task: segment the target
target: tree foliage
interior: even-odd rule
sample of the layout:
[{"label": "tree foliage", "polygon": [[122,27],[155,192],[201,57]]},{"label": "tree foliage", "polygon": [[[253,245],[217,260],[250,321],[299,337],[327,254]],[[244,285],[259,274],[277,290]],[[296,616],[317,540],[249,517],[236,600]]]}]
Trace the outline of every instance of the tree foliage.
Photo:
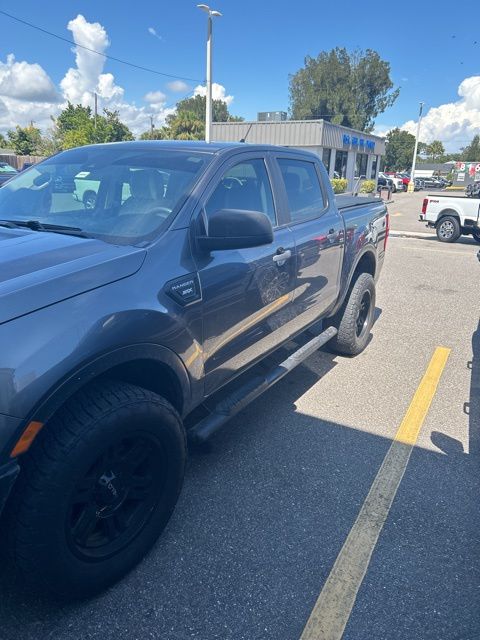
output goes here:
[{"label": "tree foliage", "polygon": [[445,154],[445,150],[444,146],[442,142],[438,140],[435,140],[426,146],[426,153],[429,157],[432,162],[441,161]]},{"label": "tree foliage", "polygon": [[[183,99],[176,104],[176,113],[167,117],[167,124],[171,118],[172,119],[182,112],[186,112],[193,113],[198,119],[205,123],[206,100],[205,96],[196,95],[192,97]],[[243,121],[243,118],[230,114],[226,102],[219,100],[212,100],[212,118],[213,122]]]},{"label": "tree foliage", "polygon": [[14,150],[17,155],[41,155],[42,151],[42,136],[40,130],[32,125],[23,128],[17,125],[14,130],[9,130],[7,134],[9,145]]},{"label": "tree foliage", "polygon": [[329,51],[322,52],[315,58],[306,56],[304,67],[290,77],[290,111],[293,119],[312,119],[321,118],[334,123],[370,132],[377,116],[394,103],[399,93],[399,88],[392,91],[393,83],[390,77],[390,64],[382,59],[376,51],[369,49],[365,51],[358,50],[350,53],[344,48],[338,47]]},{"label": "tree foliage", "polygon": [[461,161],[480,161],[480,135],[475,135],[471,143],[466,147],[462,150]]},{"label": "tree foliage", "polygon": [[386,143],[385,166],[387,170],[395,171],[399,171],[411,168],[415,143],[415,136],[406,131],[395,128],[388,133],[386,137]]},{"label": "tree foliage", "polygon": [[[167,116],[165,126],[157,129],[155,128],[141,134],[140,138],[145,140],[152,139],[202,140],[205,136],[205,116],[206,100],[205,96],[197,95],[193,97],[184,99],[178,102],[176,108],[176,112]],[[229,113],[227,104],[223,101],[219,100],[212,100],[212,118],[214,122],[239,121],[244,120],[241,117],[233,116]]]},{"label": "tree foliage", "polygon": [[120,120],[118,111],[103,110],[103,114],[95,118],[90,107],[68,103],[68,105],[54,121],[52,137],[52,147],[57,150],[66,149],[88,144],[114,142],[134,139],[133,135],[127,126]]}]

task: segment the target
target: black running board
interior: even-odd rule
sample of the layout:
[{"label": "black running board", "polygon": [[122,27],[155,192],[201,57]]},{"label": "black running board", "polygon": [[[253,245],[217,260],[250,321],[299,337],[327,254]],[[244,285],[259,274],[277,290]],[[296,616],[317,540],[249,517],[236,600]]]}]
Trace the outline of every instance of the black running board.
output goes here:
[{"label": "black running board", "polygon": [[264,375],[252,378],[224,399],[204,418],[190,429],[188,433],[190,441],[195,444],[200,444],[204,442],[231,418],[296,367],[304,360],[336,335],[338,330],[333,327],[329,327],[319,335],[315,337],[293,353],[283,362]]}]

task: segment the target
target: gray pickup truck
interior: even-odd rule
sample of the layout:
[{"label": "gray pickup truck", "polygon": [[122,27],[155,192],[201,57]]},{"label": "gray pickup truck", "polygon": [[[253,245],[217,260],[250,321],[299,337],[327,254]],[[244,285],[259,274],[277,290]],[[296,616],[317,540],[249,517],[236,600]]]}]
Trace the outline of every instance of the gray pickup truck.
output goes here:
[{"label": "gray pickup truck", "polygon": [[[361,198],[335,199],[324,167],[314,154],[269,146],[152,141],[91,146],[65,151],[21,173],[0,190],[0,474],[1,546],[21,575],[40,588],[71,598],[91,595],[119,579],[143,557],[166,526],[182,488],[188,441],[202,443],[232,416],[328,341],[334,351],[352,356],[365,349],[375,315],[375,283],[381,271],[388,235],[388,213],[380,200]],[[266,371],[265,361],[283,344],[315,326],[296,353]],[[75,177],[95,175],[96,198],[88,205],[77,197]]]}]

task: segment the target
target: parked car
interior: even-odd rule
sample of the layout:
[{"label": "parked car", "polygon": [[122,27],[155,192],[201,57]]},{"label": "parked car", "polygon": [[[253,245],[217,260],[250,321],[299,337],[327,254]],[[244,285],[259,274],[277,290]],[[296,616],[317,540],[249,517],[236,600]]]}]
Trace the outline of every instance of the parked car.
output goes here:
[{"label": "parked car", "polygon": [[477,242],[480,242],[480,208],[477,202],[453,196],[436,196],[430,195],[423,200],[422,209],[419,220],[426,223],[426,225],[435,229],[439,240],[443,242],[453,243],[459,239],[461,235],[472,235]]},{"label": "parked car", "polygon": [[2,186],[10,179],[18,174],[17,170],[6,162],[0,162],[0,186]]},{"label": "parked car", "polygon": [[[0,344],[2,355],[0,406],[0,505],[6,504],[0,527],[5,534],[4,542],[22,574],[37,587],[70,597],[82,597],[101,590],[120,578],[140,560],[162,532],[177,502],[185,471],[188,439],[201,443],[241,409],[327,341],[338,354],[357,355],[367,346],[375,312],[375,284],[382,269],[389,228],[385,204],[377,199],[335,196],[319,156],[282,147],[171,141],[137,141],[84,147],[65,151],[33,167],[0,190],[1,259],[0,308]],[[252,367],[282,345],[321,320],[324,327],[278,366],[252,374]],[[55,184],[72,184],[84,170],[99,178],[95,213],[79,206],[74,194],[56,190]]]},{"label": "parked car", "polygon": [[444,188],[444,184],[439,179],[432,177],[422,177],[421,179],[423,183],[423,187],[429,189],[439,189]]},{"label": "parked car", "polygon": [[381,178],[386,180],[390,180],[391,182],[392,191],[395,193],[395,192],[404,190],[404,186],[402,178],[398,178],[393,175],[388,175],[380,171],[379,175],[379,179]]},{"label": "parked car", "polygon": [[377,191],[381,189],[383,187],[389,187],[393,192],[394,188],[394,185],[393,180],[384,174],[380,173],[379,172],[377,179]]},{"label": "parked car", "polygon": [[480,180],[475,180],[474,182],[469,184],[466,188],[465,191],[466,197],[471,198],[480,198]]}]

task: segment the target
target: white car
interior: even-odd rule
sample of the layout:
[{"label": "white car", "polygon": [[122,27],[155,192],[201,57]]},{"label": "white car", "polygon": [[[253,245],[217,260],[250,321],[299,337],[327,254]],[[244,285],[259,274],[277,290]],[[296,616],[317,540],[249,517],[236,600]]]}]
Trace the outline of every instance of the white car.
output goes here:
[{"label": "white car", "polygon": [[389,179],[393,182],[393,192],[400,191],[404,191],[404,184],[402,178],[395,177],[394,175],[389,175],[382,172],[379,172],[379,176],[384,178]]},{"label": "white car", "polygon": [[472,235],[477,242],[480,242],[480,205],[479,201],[455,196],[438,196],[430,195],[423,200],[422,211],[419,218],[420,221],[426,222],[427,226],[435,228],[438,239],[442,242],[455,242],[462,235]]}]

